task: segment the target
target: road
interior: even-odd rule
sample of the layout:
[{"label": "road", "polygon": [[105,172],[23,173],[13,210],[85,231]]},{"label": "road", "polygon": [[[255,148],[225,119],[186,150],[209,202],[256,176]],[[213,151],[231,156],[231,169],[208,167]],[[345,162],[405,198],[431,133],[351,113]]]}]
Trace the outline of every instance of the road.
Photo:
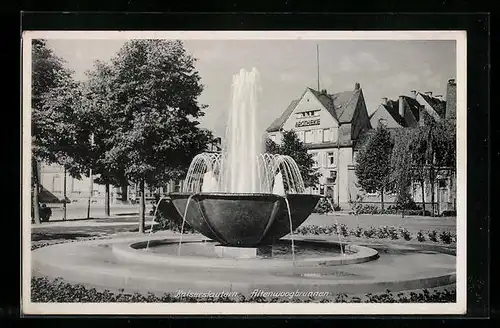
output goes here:
[{"label": "road", "polygon": [[[138,215],[139,211],[139,204],[132,205],[126,204],[127,205],[119,204],[111,204],[110,209],[110,216],[134,215],[132,214]],[[78,204],[67,204],[67,220],[74,220],[87,218],[87,204]],[[90,218],[106,218],[104,205],[99,203],[92,203],[90,213]],[[64,213],[62,204],[51,205],[52,215],[49,222],[62,221],[64,215],[62,214]],[[147,203],[146,210],[146,215],[150,211],[151,205]]]}]

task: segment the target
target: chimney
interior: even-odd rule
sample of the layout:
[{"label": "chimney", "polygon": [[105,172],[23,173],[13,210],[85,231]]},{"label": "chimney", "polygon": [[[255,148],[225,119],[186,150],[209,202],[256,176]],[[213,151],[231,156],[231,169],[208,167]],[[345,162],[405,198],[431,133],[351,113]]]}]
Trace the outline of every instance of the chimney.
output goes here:
[{"label": "chimney", "polygon": [[425,91],[425,94],[431,97],[432,97],[432,92],[431,91],[427,91],[426,93]]},{"label": "chimney", "polygon": [[382,99],[382,103],[383,105],[387,105],[388,98],[387,97],[383,97]]},{"label": "chimney", "polygon": [[419,126],[423,126],[425,125],[424,116],[425,109],[424,106],[419,106],[419,123],[418,121]]},{"label": "chimney", "polygon": [[399,115],[402,117],[404,117],[404,98],[403,96],[399,96]]},{"label": "chimney", "polygon": [[451,119],[456,119],[456,84],[455,79],[450,79],[448,82],[446,93],[446,106],[445,117]]},{"label": "chimney", "polygon": [[360,88],[360,84],[356,82],[355,85],[355,90],[359,90]]},{"label": "chimney", "polygon": [[414,100],[416,97],[416,92],[417,94],[416,90],[411,90],[413,91],[410,91],[411,96]]}]

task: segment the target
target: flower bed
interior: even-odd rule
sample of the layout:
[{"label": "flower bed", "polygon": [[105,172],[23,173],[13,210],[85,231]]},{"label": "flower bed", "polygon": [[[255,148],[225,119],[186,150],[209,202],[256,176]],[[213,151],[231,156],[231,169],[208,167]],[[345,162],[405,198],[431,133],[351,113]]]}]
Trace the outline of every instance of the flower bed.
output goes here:
[{"label": "flower bed", "polygon": [[362,297],[339,294],[324,298],[319,299],[315,298],[302,299],[298,298],[280,298],[252,297],[248,298],[240,294],[236,297],[231,298],[226,296],[217,298],[213,298],[175,297],[174,295],[166,293],[161,297],[151,293],[143,294],[138,293],[130,294],[121,292],[119,293],[114,293],[108,290],[99,291],[94,288],[87,288],[80,284],[72,284],[65,282],[60,278],[54,280],[50,280],[45,277],[32,277],[31,301],[43,303],[55,302],[68,303],[107,303],[111,302],[154,303],[183,302],[229,302],[268,303],[287,302],[328,303],[332,302],[343,303],[435,303],[439,302],[443,303],[456,301],[456,294],[455,290],[433,291],[431,292],[425,289],[420,292],[400,293],[395,294],[388,290],[384,293],[372,294],[367,294]]},{"label": "flower bed", "polygon": [[439,233],[435,230],[425,231],[421,230],[417,234],[413,234],[405,228],[390,226],[372,227],[365,229],[358,227],[354,229],[350,229],[344,224],[335,224],[325,226],[311,225],[301,226],[293,232],[296,234],[307,235],[336,235],[338,234],[343,237],[353,236],[359,238],[363,237],[369,239],[371,238],[396,240],[401,239],[407,241],[416,240],[420,242],[430,241],[436,243],[449,244],[456,243],[456,235],[446,231]]}]

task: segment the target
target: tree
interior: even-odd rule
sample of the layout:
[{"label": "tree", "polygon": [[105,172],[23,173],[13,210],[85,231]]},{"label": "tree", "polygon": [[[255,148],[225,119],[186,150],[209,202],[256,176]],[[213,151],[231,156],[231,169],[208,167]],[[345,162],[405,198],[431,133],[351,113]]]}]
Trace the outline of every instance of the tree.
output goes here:
[{"label": "tree", "polygon": [[412,182],[416,181],[421,185],[422,209],[424,215],[425,213],[425,193],[425,186],[427,181],[431,187],[431,204],[432,208],[431,215],[434,215],[435,191],[434,192],[436,179],[440,175],[451,175],[455,173],[456,149],[456,142],[455,123],[452,121],[437,121],[433,119],[427,114],[423,112],[425,124],[415,128],[408,128],[399,130],[395,137],[395,145],[392,154],[392,165],[393,169],[392,178],[396,183],[397,187],[398,198],[407,198],[407,190]]},{"label": "tree", "polygon": [[213,139],[210,133],[200,129],[197,119],[203,115],[202,111],[206,106],[198,104],[197,99],[203,90],[200,77],[194,66],[196,60],[188,54],[180,41],[154,40],[134,40],[126,43],[111,61],[112,68],[110,97],[112,101],[110,107],[111,111],[110,118],[114,123],[115,128],[112,135],[107,139],[111,147],[106,153],[106,158],[112,163],[122,163],[128,180],[140,184],[140,220],[139,231],[144,231],[145,213],[145,183],[152,187],[161,185],[173,179],[179,179],[185,175],[193,157],[206,148],[208,142]]},{"label": "tree", "polygon": [[321,174],[318,170],[314,168],[314,160],[312,154],[309,154],[306,147],[300,140],[294,131],[282,131],[282,141],[279,145],[268,138],[266,140],[266,152],[273,154],[278,154],[290,156],[297,164],[302,176],[306,188],[317,185]]},{"label": "tree", "polygon": [[57,163],[65,165],[71,161],[65,156],[74,140],[72,113],[73,104],[79,97],[74,93],[77,88],[72,78],[71,72],[64,67],[64,61],[53,53],[44,40],[38,39],[32,41],[32,90],[31,109],[32,119],[31,123],[32,131],[32,174],[34,217],[35,222],[39,224],[38,195],[40,187],[38,172],[39,161],[45,161],[49,163]]},{"label": "tree", "polygon": [[410,192],[411,185],[414,177],[412,157],[410,149],[412,148],[414,133],[414,129],[408,128],[404,129],[398,129],[395,134],[394,139],[394,145],[391,156],[391,169],[392,167],[391,181],[394,182],[396,195],[397,195],[396,204],[397,207],[402,210],[402,215],[404,218],[404,210],[409,208],[413,204]]},{"label": "tree", "polygon": [[[435,188],[437,178],[441,175],[448,176],[455,171],[456,145],[455,129],[453,122],[449,122],[444,120],[433,120],[429,115],[424,113],[424,125],[418,127],[415,131],[415,137],[410,151],[414,160],[416,173],[421,181],[422,189],[426,180],[429,181],[431,192],[431,215],[434,216],[435,208]],[[423,189],[421,194],[425,195]]]},{"label": "tree", "polygon": [[389,131],[381,123],[378,127],[374,134],[369,137],[366,144],[359,152],[356,165],[355,170],[359,185],[365,190],[369,192],[376,191],[380,194],[381,200],[381,206],[384,210],[384,193],[390,181],[391,165],[391,156],[393,144]]},{"label": "tree", "polygon": [[88,79],[84,85],[84,91],[82,103],[78,113],[78,124],[87,141],[92,133],[93,141],[93,145],[86,145],[89,151],[86,157],[82,158],[81,165],[85,167],[87,173],[91,168],[94,175],[96,175],[95,182],[101,184],[105,185],[105,215],[110,216],[110,185],[122,186],[128,184],[125,172],[126,156],[115,157],[110,154],[110,151],[113,147],[113,138],[116,130],[119,126],[119,122],[114,119],[114,111],[117,104],[113,97],[113,77],[114,71],[112,66],[104,62],[96,61],[92,70],[87,72]]}]

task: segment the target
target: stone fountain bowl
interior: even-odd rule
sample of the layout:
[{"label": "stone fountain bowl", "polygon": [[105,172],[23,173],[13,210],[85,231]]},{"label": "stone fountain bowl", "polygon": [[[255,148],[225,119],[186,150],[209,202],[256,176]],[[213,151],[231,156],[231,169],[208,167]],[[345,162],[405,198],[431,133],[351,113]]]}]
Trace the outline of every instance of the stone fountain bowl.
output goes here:
[{"label": "stone fountain bowl", "polygon": [[[170,193],[167,202],[171,207],[176,209],[177,215],[170,217],[181,223],[186,210],[186,222],[197,231],[207,237],[227,246],[246,247],[252,247],[271,244],[276,240],[290,233],[290,222],[285,197],[276,194],[224,193]],[[318,202],[321,196],[306,194],[286,194],[289,203],[293,230],[300,226],[310,215]]]}]

